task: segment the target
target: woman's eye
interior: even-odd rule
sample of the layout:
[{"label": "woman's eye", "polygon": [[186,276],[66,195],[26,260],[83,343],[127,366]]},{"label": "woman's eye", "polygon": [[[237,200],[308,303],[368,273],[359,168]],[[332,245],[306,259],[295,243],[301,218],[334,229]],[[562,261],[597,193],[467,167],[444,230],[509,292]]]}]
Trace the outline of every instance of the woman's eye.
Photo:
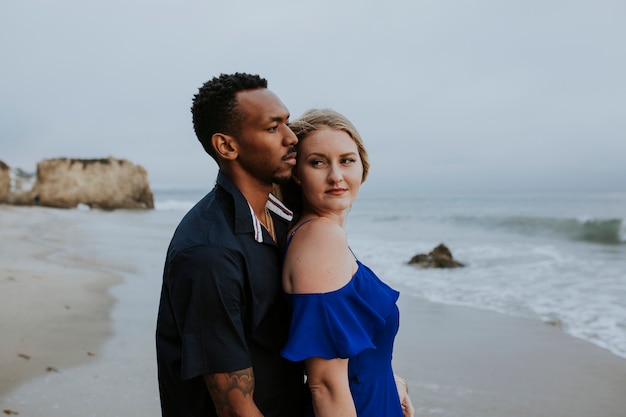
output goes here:
[{"label": "woman's eye", "polygon": [[323,165],[323,161],[318,159],[316,160],[312,160],[310,161],[310,165],[314,167],[319,167]]},{"label": "woman's eye", "polygon": [[350,164],[355,162],[357,161],[353,158],[345,158],[341,160],[341,163],[345,165],[348,164]]}]

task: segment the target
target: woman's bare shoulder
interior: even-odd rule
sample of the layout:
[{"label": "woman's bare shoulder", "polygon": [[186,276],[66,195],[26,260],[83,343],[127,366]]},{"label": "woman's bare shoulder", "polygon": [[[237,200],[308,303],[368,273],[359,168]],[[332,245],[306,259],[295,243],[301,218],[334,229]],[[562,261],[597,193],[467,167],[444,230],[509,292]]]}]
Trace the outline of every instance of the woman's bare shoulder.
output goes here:
[{"label": "woman's bare shoulder", "polygon": [[289,292],[300,293],[320,293],[332,291],[342,287],[350,280],[352,273],[352,265],[354,261],[349,250],[344,229],[336,223],[323,218],[319,218],[301,225],[293,236],[292,241],[287,252],[285,263],[285,273],[291,287]]},{"label": "woman's bare shoulder", "polygon": [[336,223],[326,218],[322,217],[311,219],[301,223],[294,228],[293,240],[297,240],[302,244],[309,244],[313,241],[320,240],[331,242],[337,240],[342,242],[346,241],[345,232],[343,228]]}]

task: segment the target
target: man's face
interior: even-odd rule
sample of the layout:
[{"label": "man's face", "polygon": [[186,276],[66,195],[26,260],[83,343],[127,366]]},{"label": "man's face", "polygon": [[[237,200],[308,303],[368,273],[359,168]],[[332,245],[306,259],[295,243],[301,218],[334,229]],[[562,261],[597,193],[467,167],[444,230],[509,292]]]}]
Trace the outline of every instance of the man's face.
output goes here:
[{"label": "man's face", "polygon": [[294,146],[297,142],[297,138],[287,125],[289,118],[289,112],[277,96],[268,89],[254,89],[237,93],[237,105],[243,119],[240,131],[236,138],[238,145],[238,156],[237,160],[241,168],[256,179],[266,183],[282,183],[290,178],[292,169],[296,162]]}]

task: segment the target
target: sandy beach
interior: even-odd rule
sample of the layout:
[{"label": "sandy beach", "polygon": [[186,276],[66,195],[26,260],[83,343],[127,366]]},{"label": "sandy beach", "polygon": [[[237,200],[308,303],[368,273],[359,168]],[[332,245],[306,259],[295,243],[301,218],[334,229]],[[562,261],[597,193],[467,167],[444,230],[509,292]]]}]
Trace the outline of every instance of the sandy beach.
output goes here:
[{"label": "sandy beach", "polygon": [[[177,220],[163,212],[90,211],[0,206],[0,327],[2,331],[0,346],[0,407],[7,415],[32,416],[152,416],[160,414],[157,388],[153,337],[164,253]],[[400,298],[401,328],[397,339],[394,363],[395,371],[407,379],[418,416],[583,417],[626,417],[626,360],[588,343],[564,334],[559,328],[542,323],[469,308],[437,304],[404,295]]]},{"label": "sandy beach", "polygon": [[33,378],[48,373],[56,373],[63,369],[92,361],[97,355],[101,345],[111,334],[110,312],[115,300],[108,291],[111,286],[121,282],[121,276],[94,267],[92,260],[78,257],[72,247],[85,247],[84,236],[72,232],[72,223],[60,221],[52,209],[0,207],[1,272],[0,309],[1,313],[2,341],[0,345],[0,395],[6,395],[8,391]]}]

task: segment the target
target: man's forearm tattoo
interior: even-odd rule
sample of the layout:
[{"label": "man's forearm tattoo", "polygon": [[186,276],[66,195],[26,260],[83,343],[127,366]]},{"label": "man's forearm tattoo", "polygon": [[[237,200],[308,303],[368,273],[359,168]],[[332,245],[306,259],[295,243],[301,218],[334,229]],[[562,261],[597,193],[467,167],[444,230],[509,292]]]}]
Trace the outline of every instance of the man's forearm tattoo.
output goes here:
[{"label": "man's forearm tattoo", "polygon": [[205,382],[217,409],[229,406],[234,398],[233,395],[240,391],[244,398],[254,393],[254,376],[252,368],[242,370],[226,373],[220,373],[205,376]]}]

